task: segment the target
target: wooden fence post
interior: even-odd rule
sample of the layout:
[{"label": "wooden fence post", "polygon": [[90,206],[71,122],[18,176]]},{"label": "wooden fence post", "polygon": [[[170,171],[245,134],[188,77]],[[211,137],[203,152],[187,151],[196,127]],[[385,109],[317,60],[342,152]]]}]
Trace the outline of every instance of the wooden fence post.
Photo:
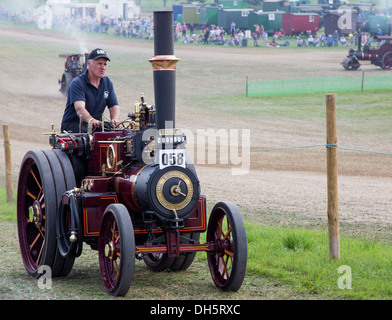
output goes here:
[{"label": "wooden fence post", "polygon": [[246,97],[248,97],[248,76],[246,76]]},{"label": "wooden fence post", "polygon": [[337,135],[336,112],[336,94],[326,94],[326,123],[327,145],[327,170],[328,204],[328,221],[329,243],[329,253],[331,259],[340,259],[340,245],[339,224],[338,201],[338,177],[337,154]]},{"label": "wooden fence post", "polygon": [[6,184],[7,202],[13,202],[13,191],[12,176],[11,155],[11,148],[9,134],[8,129],[8,125],[3,125],[4,146],[5,154],[5,166]]}]

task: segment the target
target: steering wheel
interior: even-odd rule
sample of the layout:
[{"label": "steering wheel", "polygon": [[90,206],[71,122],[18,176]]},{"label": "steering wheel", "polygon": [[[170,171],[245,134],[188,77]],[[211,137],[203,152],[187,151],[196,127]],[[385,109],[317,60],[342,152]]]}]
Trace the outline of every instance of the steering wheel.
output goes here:
[{"label": "steering wheel", "polygon": [[116,130],[116,129],[125,128],[131,128],[131,127],[135,122],[132,120],[128,118],[129,119],[126,119],[116,124],[117,125],[113,128]]}]

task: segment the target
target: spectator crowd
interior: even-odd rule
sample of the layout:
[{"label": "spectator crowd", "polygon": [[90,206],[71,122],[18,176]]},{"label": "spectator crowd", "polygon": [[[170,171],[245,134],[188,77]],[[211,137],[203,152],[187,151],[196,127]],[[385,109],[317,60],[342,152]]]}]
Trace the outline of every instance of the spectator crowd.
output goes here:
[{"label": "spectator crowd", "polygon": [[[290,46],[290,41],[296,41],[297,46],[302,47],[318,47],[357,46],[359,36],[360,36],[362,45],[369,44],[372,40],[367,33],[358,34],[357,32],[349,33],[346,38],[344,35],[339,35],[337,30],[331,35],[311,33],[303,36],[294,38],[286,36],[282,30],[277,30],[273,35],[269,35],[262,25],[254,25],[254,32],[237,28],[234,21],[231,23],[230,30],[214,25],[203,26],[198,28],[192,24],[186,24],[175,21],[173,25],[174,35],[174,42],[188,44],[192,43],[203,44],[211,44],[225,46],[247,46],[248,40],[253,42],[254,46],[276,47],[285,46]],[[140,17],[130,20],[126,20],[121,17],[117,18],[102,16],[100,18],[88,16],[84,18],[76,14],[66,16],[64,15],[52,17],[51,29],[59,29],[76,28],[82,31],[100,33],[112,33],[116,36],[127,38],[146,39],[152,40],[154,36],[153,27],[153,20],[151,16],[144,18]],[[12,21],[16,23],[29,24],[36,24],[39,17],[37,10],[31,11],[19,11],[11,12],[7,9],[0,7],[0,19]]]}]

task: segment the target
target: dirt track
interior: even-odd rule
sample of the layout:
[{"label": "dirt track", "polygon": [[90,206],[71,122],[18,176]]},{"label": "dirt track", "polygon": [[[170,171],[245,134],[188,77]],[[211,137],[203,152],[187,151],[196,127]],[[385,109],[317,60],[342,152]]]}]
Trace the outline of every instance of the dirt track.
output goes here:
[{"label": "dirt track", "polygon": [[[114,81],[124,119],[141,91],[150,99],[153,95],[151,66],[147,62],[153,53],[153,43],[131,42],[121,39],[90,37],[75,38],[72,34],[59,34],[32,30],[22,33],[17,29],[0,27],[0,42],[12,40],[20,44],[18,52],[0,52],[1,69],[0,78],[0,125],[6,124],[10,127],[14,181],[18,175],[19,166],[24,154],[30,149],[48,149],[48,137],[40,134],[49,130],[51,122],[59,128],[65,100],[58,91],[57,80],[63,70],[63,61],[51,53],[56,50],[72,51],[77,49],[81,44],[87,48],[104,47],[113,57],[108,74]],[[235,117],[223,114],[216,121],[216,113],[210,113],[208,104],[192,108],[192,103],[204,95],[213,97],[244,93],[245,76],[252,80],[261,80],[306,77],[319,76],[341,76],[344,71],[339,64],[345,51],[331,51],[324,55],[316,54],[314,50],[283,49],[279,48],[261,50],[238,48],[207,47],[201,46],[175,46],[176,56],[181,59],[177,73],[177,126],[194,130],[201,128],[226,128],[251,129],[251,150],[292,146],[317,145],[325,143],[325,122],[311,123],[305,119],[299,120],[277,118],[261,115],[255,119],[247,116]],[[267,223],[276,223],[289,226],[319,225],[325,228],[327,203],[326,195],[325,148],[315,148],[251,153],[251,171],[246,175],[233,176],[228,166],[197,166],[203,192],[212,203],[222,200],[230,200],[238,204],[247,219]],[[392,157],[339,150],[339,209],[343,229],[347,226],[371,224],[383,232],[392,226]],[[386,134],[375,134],[368,137],[363,134],[349,135],[344,122],[339,129],[339,142],[347,146],[359,146],[363,149],[390,152],[390,137]],[[0,147],[0,181],[3,186],[4,179],[4,149]],[[371,65],[364,65],[362,69],[369,74],[380,74],[384,72]],[[116,60],[125,63],[124,55],[129,55],[132,66],[116,66]],[[45,49],[49,52],[47,57],[40,55]]]}]

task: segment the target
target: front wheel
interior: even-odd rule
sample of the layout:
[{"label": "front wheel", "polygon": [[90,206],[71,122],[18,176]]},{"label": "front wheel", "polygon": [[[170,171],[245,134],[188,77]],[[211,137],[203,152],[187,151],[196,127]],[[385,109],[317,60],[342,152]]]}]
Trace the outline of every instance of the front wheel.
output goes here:
[{"label": "front wheel", "polygon": [[69,87],[70,84],[73,79],[72,75],[68,73],[63,73],[62,78],[60,82],[60,89],[59,91],[65,96],[67,96]]},{"label": "front wheel", "polygon": [[135,243],[133,225],[127,209],[123,204],[111,204],[106,209],[102,219],[98,243],[98,251],[101,276],[104,284],[108,292],[114,296],[125,296],[130,288],[135,268]]},{"label": "front wheel", "polygon": [[360,65],[358,59],[352,56],[353,57],[348,57],[343,60],[342,65],[343,66],[345,70],[354,70],[354,71],[359,69]]},{"label": "front wheel", "polygon": [[[183,254],[178,257],[174,258],[170,257],[166,254],[160,253],[149,253],[144,255],[143,259],[148,268],[153,271],[159,272],[167,270],[176,271],[183,271],[189,268],[195,258],[196,252],[192,252]],[[200,237],[200,233],[192,233],[188,234],[184,234],[192,240],[199,241]]]},{"label": "front wheel", "polygon": [[241,286],[245,276],[247,260],[247,242],[246,233],[243,220],[239,210],[232,202],[218,202],[211,211],[207,232],[207,242],[215,244],[216,250],[207,254],[207,258],[211,275],[216,286],[225,291],[237,291]]}]

